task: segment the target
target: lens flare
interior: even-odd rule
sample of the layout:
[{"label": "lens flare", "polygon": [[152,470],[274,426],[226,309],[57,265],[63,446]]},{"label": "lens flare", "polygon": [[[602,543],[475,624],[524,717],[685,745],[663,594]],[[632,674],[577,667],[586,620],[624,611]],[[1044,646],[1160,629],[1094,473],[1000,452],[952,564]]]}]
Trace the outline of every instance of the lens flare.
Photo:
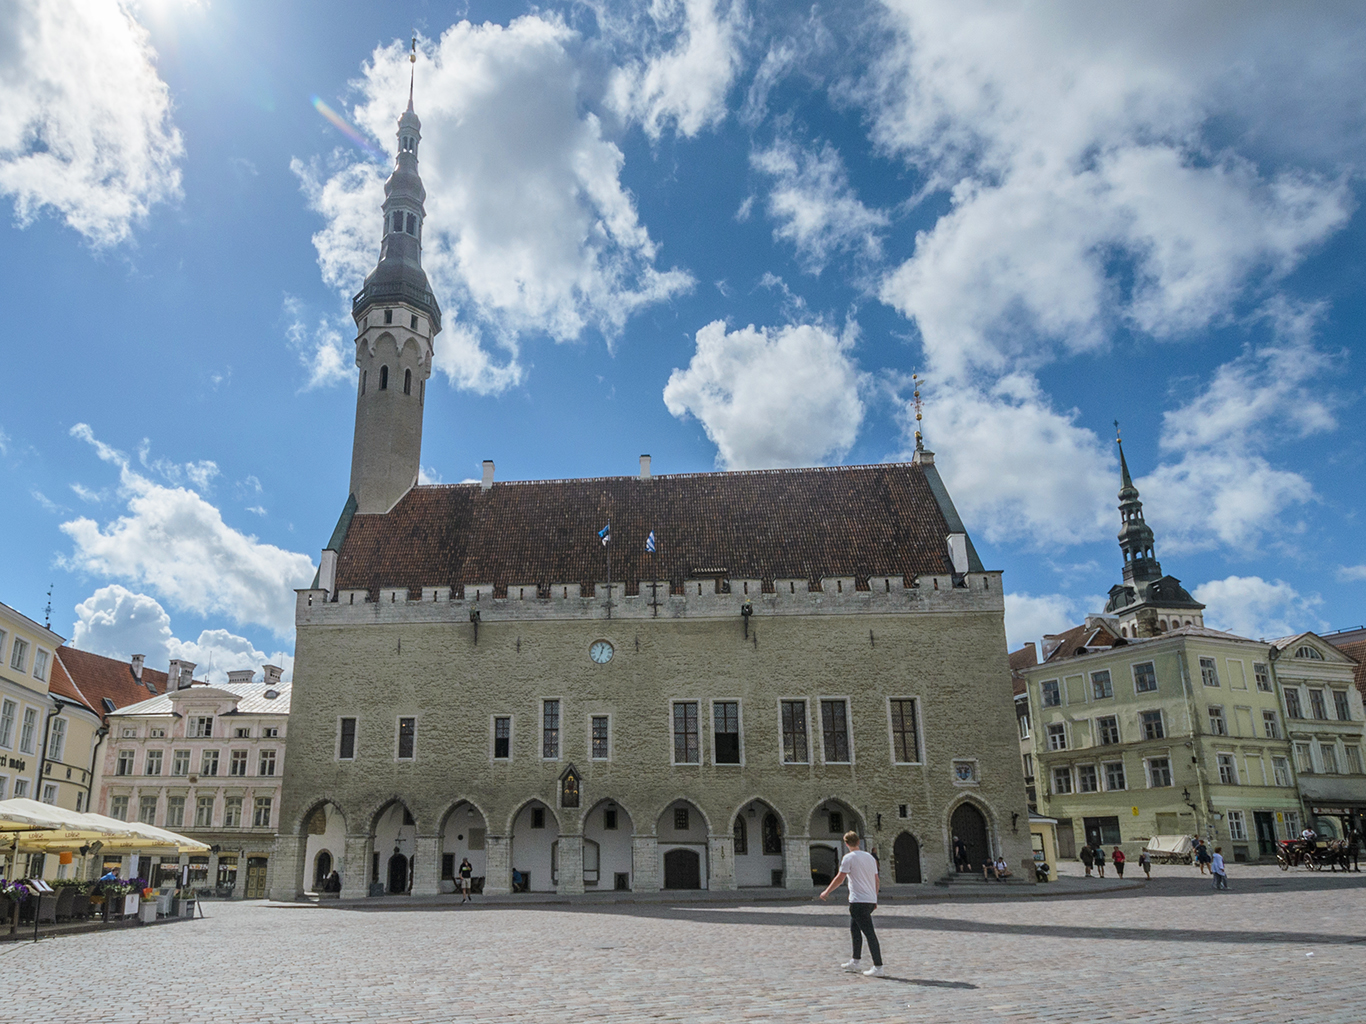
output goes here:
[{"label": "lens flare", "polygon": [[342,116],[331,108],[317,96],[312,96],[312,104],[321,115],[359,148],[374,158],[381,160],[385,159],[386,155],[374,147],[368,139],[364,136]]}]

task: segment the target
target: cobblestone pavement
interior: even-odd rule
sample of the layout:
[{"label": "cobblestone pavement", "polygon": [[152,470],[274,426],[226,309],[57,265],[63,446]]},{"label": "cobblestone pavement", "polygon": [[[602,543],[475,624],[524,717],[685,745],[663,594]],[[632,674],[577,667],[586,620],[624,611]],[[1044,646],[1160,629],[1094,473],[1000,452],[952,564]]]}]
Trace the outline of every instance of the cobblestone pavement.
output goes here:
[{"label": "cobblestone pavement", "polygon": [[[0,976],[6,1019],[29,1022],[305,1022],[570,1021],[603,1018],[624,1022],[847,1021],[1104,1021],[1353,1022],[1366,1017],[1366,875],[1317,875],[1235,865],[1229,893],[1215,893],[1192,869],[1159,867],[1148,885],[1120,890],[1111,878],[1002,892],[886,899],[875,917],[890,978],[878,980],[842,973],[836,965],[848,956],[847,911],[838,902],[682,900],[594,905],[545,903],[333,905],[207,904],[205,920],[0,945]],[[1037,898],[1041,889],[1075,894]]]}]

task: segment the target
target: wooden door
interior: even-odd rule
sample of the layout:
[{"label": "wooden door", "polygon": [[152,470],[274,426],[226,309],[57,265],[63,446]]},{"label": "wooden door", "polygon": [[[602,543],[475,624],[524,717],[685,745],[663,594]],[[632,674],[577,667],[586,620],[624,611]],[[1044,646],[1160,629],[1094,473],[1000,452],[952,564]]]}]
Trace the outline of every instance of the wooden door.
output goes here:
[{"label": "wooden door", "polygon": [[969,870],[980,872],[983,866],[990,858],[986,821],[980,810],[971,804],[961,804],[954,812],[951,821],[952,834],[960,839],[964,843]]},{"label": "wooden door", "polygon": [[919,843],[909,832],[901,832],[895,840],[893,849],[894,871],[895,882],[899,884],[919,884],[922,880]]},{"label": "wooden door", "polygon": [[266,878],[268,859],[263,857],[253,857],[248,859],[245,898],[250,899],[261,899],[266,897]]},{"label": "wooden door", "polygon": [[697,852],[689,849],[673,849],[664,854],[664,889],[700,889],[700,859]]}]

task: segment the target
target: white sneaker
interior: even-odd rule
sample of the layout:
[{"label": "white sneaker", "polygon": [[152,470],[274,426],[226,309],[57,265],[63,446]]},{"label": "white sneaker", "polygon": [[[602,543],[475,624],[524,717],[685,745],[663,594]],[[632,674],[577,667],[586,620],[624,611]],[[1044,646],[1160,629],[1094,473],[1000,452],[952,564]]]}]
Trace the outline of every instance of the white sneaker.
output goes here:
[{"label": "white sneaker", "polygon": [[862,972],[864,976],[871,977],[885,977],[885,972],[882,965],[875,965],[869,969]]},{"label": "white sneaker", "polygon": [[852,959],[840,965],[843,970],[849,972],[859,972],[863,971],[861,959]]}]

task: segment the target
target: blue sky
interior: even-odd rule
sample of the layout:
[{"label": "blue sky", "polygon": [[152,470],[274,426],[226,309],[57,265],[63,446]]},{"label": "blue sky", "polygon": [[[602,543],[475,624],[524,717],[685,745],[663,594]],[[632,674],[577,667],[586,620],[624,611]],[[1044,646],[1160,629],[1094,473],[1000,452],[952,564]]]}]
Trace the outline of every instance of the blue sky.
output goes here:
[{"label": "blue sky", "polygon": [[[524,4],[19,1],[0,38],[0,201],[7,210],[0,264],[15,316],[0,424],[0,524],[7,544],[0,599],[39,619],[51,584],[54,628],[81,646],[119,656],[186,657],[217,671],[291,659],[293,587],[306,584],[347,493],[355,376],[346,298],[378,256],[380,191],[407,89],[409,35],[420,36],[416,86],[428,211],[424,259],[445,315],[426,412],[422,468],[428,480],[461,481],[494,458],[500,480],[631,473],[647,451],[658,473],[902,459],[913,448],[910,374],[925,374],[925,434],[987,565],[1005,570],[1012,644],[1079,621],[1119,577],[1113,420],[1119,420],[1164,567],[1208,604],[1207,622],[1256,637],[1361,624],[1366,562],[1357,515],[1363,488],[1363,214],[1365,22],[1361,5],[1162,4],[1134,13],[1083,4],[673,2]],[[315,97],[356,127],[362,147],[319,114]]]}]

